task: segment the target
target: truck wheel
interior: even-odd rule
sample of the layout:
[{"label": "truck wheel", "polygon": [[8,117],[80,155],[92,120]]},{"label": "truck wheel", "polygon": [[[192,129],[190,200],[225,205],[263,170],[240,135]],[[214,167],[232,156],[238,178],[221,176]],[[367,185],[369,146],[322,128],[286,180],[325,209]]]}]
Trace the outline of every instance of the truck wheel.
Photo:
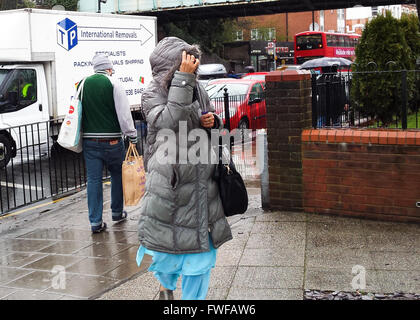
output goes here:
[{"label": "truck wheel", "polygon": [[4,147],[4,159],[2,160],[0,160],[0,168],[5,168],[9,162],[11,157],[12,151],[12,144],[8,137],[2,134],[0,134],[0,143],[2,143]]}]

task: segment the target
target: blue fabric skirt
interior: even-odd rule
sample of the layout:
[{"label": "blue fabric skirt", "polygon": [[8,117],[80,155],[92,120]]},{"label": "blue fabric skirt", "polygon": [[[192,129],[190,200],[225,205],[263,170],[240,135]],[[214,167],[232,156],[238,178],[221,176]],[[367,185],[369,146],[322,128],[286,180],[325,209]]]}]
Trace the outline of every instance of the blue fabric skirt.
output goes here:
[{"label": "blue fabric skirt", "polygon": [[174,254],[155,251],[147,249],[142,246],[139,247],[136,259],[136,261],[139,267],[145,254],[151,255],[153,257],[153,261],[148,270],[154,272],[169,274],[173,274],[193,276],[206,274],[209,270],[215,267],[217,250],[214,247],[209,234],[209,243],[210,249],[208,252],[184,254]]}]

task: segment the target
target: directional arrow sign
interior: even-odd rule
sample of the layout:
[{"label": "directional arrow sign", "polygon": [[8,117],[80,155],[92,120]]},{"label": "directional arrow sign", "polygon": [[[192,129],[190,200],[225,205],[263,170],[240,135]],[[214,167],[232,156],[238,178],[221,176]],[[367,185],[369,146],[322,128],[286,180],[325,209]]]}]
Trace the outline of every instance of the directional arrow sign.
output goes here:
[{"label": "directional arrow sign", "polygon": [[140,42],[142,47],[153,35],[150,31],[141,24],[138,28],[130,28],[108,27],[92,27],[82,26],[78,27],[79,33],[78,37],[78,41],[131,41]]},{"label": "directional arrow sign", "polygon": [[139,31],[138,29],[139,34],[139,38],[142,46],[151,38],[153,37],[153,34],[146,28],[141,24],[140,27]]}]

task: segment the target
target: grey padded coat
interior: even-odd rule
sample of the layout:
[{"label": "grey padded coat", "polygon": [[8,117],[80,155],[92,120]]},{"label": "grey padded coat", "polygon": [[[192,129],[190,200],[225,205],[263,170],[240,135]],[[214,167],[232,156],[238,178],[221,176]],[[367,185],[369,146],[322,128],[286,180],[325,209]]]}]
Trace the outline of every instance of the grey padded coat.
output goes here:
[{"label": "grey padded coat", "polygon": [[[140,204],[140,216],[138,228],[140,244],[148,249],[163,252],[179,254],[188,253],[197,253],[209,251],[209,232],[215,248],[232,239],[231,229],[224,214],[217,184],[213,181],[212,176],[215,168],[215,164],[178,164],[163,164],[158,161],[156,151],[164,142],[156,139],[158,131],[162,129],[172,129],[177,135],[177,160],[180,153],[185,154],[178,140],[179,121],[186,121],[188,133],[193,129],[200,128],[201,110],[214,111],[206,92],[196,79],[195,75],[178,71],[183,50],[198,56],[197,48],[175,37],[167,37],[160,41],[150,57],[153,79],[148,87],[142,94],[142,110],[148,124],[148,131],[145,150],[145,164],[148,172],[146,184],[146,190]],[[193,99],[193,90],[195,86],[199,92],[199,99]],[[221,129],[222,125],[221,119],[215,116]],[[189,146],[196,142],[188,142]]]}]

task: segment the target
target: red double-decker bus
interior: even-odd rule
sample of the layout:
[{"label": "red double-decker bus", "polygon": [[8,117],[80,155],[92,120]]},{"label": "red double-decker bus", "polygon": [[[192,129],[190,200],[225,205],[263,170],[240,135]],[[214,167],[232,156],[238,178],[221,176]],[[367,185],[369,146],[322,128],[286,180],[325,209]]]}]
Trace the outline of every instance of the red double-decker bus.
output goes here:
[{"label": "red double-decker bus", "polygon": [[294,37],[294,47],[295,51],[294,62],[296,64],[301,64],[312,59],[324,57],[341,57],[353,60],[355,55],[355,48],[359,41],[360,35],[356,34],[347,34],[313,31],[311,31],[298,33]]}]

